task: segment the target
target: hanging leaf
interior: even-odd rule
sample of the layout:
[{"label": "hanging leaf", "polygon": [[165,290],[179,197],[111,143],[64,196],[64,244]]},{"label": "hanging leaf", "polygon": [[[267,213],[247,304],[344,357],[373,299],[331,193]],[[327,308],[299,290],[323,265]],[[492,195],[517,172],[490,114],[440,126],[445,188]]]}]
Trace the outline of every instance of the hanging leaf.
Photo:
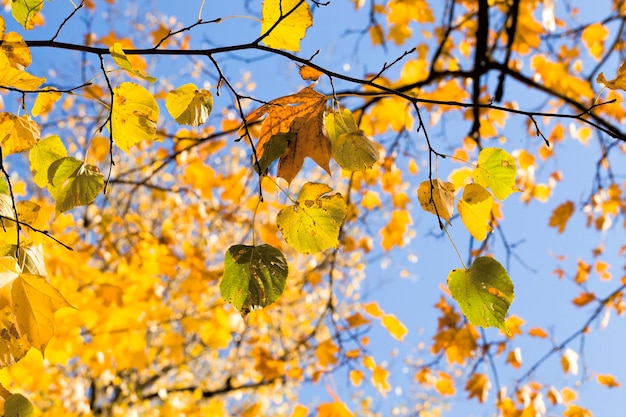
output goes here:
[{"label": "hanging leaf", "polygon": [[21,394],[17,393],[9,396],[4,405],[4,417],[34,417],[36,414],[36,409],[28,399]]},{"label": "hanging leaf", "polygon": [[344,109],[340,112],[334,113],[329,113],[325,118],[325,127],[332,146],[332,155],[339,165],[344,169],[351,171],[365,170],[370,168],[379,160],[379,153],[375,143],[366,137],[364,133],[359,129],[351,113],[348,109]]},{"label": "hanging leaf", "polygon": [[26,29],[29,30],[33,29],[39,17],[38,15],[43,7],[44,1],[42,0],[12,0],[11,4],[12,14],[15,20]]},{"label": "hanging leaf", "polygon": [[70,210],[75,207],[81,205],[87,205],[93,202],[96,197],[102,190],[104,186],[104,178],[97,167],[83,162],[72,157],[64,157],[51,164],[48,171],[48,189],[55,200],[57,214]]},{"label": "hanging leaf", "polygon": [[269,245],[266,244],[259,246],[233,245],[226,252],[224,264],[224,275],[220,287],[221,294],[224,299],[235,306],[245,317],[254,307],[265,307],[277,301],[285,287],[288,274],[288,266],[283,254],[277,249]]},{"label": "hanging leaf", "polygon": [[211,92],[204,89],[199,89],[191,82],[169,92],[166,97],[166,107],[170,115],[175,119],[177,123],[183,125],[198,126],[204,124],[211,112],[213,103]]},{"label": "hanging leaf", "polygon": [[62,93],[61,93],[52,87],[45,87],[44,90],[37,94],[31,113],[35,117],[40,116],[38,115],[46,114],[51,111],[54,104],[62,97]]},{"label": "hanging leaf", "polygon": [[113,140],[118,147],[125,152],[128,152],[129,148],[144,140],[152,140],[155,138],[159,109],[153,95],[140,85],[129,82],[124,82],[118,87],[114,89],[114,97],[111,121]]},{"label": "hanging leaf", "polygon": [[0,33],[0,37],[2,41],[2,45],[0,45],[0,49],[7,57],[13,68],[19,69],[23,69],[29,66],[32,62],[32,58],[27,45],[22,36],[15,32],[11,32],[4,34],[4,27],[1,27],[2,31]]},{"label": "hanging leaf", "polygon": [[40,133],[39,126],[28,115],[16,116],[10,113],[4,112],[0,114],[0,137],[3,157],[9,155],[26,151],[34,147],[40,139]]},{"label": "hanging leaf", "polygon": [[488,393],[491,388],[491,383],[487,375],[480,373],[473,373],[469,380],[466,382],[465,389],[468,393],[468,399],[476,397],[481,404],[487,400]]},{"label": "hanging leaf", "polygon": [[491,212],[493,204],[493,197],[485,188],[477,184],[469,184],[465,187],[462,198],[458,203],[457,208],[460,216],[463,223],[474,238],[480,241],[484,240],[491,229],[489,222],[491,218]]},{"label": "hanging leaf", "polygon": [[279,133],[291,133],[295,134],[295,140],[289,142],[285,153],[279,158],[278,175],[289,182],[293,180],[302,167],[305,158],[309,157],[330,174],[331,143],[324,133],[324,114],[326,106],[327,97],[317,92],[311,87],[307,87],[295,94],[278,98],[262,106],[250,114],[247,119],[247,123],[251,123],[259,119],[267,112],[267,116],[263,121],[257,148],[257,157],[262,159],[264,146],[275,135]]},{"label": "hanging leaf", "polygon": [[32,346],[43,354],[48,343],[54,333],[54,314],[59,308],[71,306],[59,292],[41,276],[23,273],[13,282],[11,293],[13,305],[19,329],[26,337]]},{"label": "hanging leaf", "polygon": [[7,87],[11,87],[20,90],[29,91],[36,90],[39,86],[45,82],[45,78],[34,76],[20,69],[14,67],[13,64],[4,52],[0,51],[0,86]]},{"label": "hanging leaf", "polygon": [[432,180],[432,183],[428,180],[421,183],[418,189],[418,199],[423,210],[438,216],[449,222],[449,220],[452,216],[454,208],[454,185],[448,182],[444,182],[439,179]]},{"label": "hanging leaf", "polygon": [[121,68],[131,74],[135,76],[143,79],[151,83],[155,83],[156,78],[149,76],[145,74],[141,71],[133,67],[125,53],[122,47],[122,43],[116,42],[109,49],[111,56],[116,64]]},{"label": "hanging leaf", "polygon": [[35,183],[40,187],[45,187],[48,183],[48,169],[52,163],[67,156],[67,152],[64,145],[59,136],[53,135],[40,140],[30,151],[29,156],[30,167],[33,174]]},{"label": "hanging leaf", "polygon": [[[300,42],[304,38],[306,31],[312,24],[312,17],[309,4],[305,1],[295,0],[283,0],[279,1],[271,0],[263,0],[262,15],[261,36],[270,31],[263,39],[263,43],[272,48],[283,49],[295,52],[300,51]],[[279,20],[281,21],[276,25]]]},{"label": "hanging leaf", "polygon": [[306,65],[303,65],[299,67],[299,73],[302,79],[304,80],[317,81],[323,74],[322,72],[310,66]]},{"label": "hanging leaf", "polygon": [[276,223],[284,238],[290,246],[303,253],[316,253],[332,247],[336,247],[339,242],[338,238],[340,229],[347,212],[347,206],[343,197],[338,193],[328,196],[323,196],[333,190],[328,185],[317,183],[305,183],[302,188],[295,204],[281,210],[278,214]]},{"label": "hanging leaf", "polygon": [[514,298],[514,286],[505,268],[495,259],[488,257],[477,257],[469,269],[453,269],[448,276],[448,286],[452,295],[471,324],[483,327],[497,327],[509,334],[505,321],[506,314]]},{"label": "hanging leaf", "polygon": [[517,169],[514,157],[501,148],[484,148],[480,153],[478,157],[477,167],[474,169],[473,176],[475,183],[487,188],[490,188],[496,198],[501,201],[507,198],[511,194],[518,191],[515,182]]}]

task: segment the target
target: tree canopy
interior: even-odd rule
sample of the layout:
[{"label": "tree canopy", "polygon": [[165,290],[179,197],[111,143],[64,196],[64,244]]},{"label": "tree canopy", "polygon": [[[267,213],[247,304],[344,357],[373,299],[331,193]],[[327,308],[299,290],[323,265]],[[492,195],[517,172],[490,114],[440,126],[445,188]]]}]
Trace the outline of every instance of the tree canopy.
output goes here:
[{"label": "tree canopy", "polygon": [[618,272],[626,250],[621,229],[626,227],[624,106],[626,5],[624,1],[484,0],[264,0],[260,2],[70,1],[4,0],[6,13],[0,19],[0,309],[0,395],[6,416],[52,415],[57,416],[358,416],[475,414],[508,417],[583,417],[605,412],[626,373],[610,365],[623,359],[600,345],[618,345],[626,278]]}]

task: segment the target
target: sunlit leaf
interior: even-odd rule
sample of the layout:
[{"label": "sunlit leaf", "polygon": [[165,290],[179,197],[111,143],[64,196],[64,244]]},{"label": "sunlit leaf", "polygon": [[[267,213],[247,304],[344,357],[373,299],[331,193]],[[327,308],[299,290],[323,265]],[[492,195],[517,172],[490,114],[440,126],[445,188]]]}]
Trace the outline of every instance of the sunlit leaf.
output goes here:
[{"label": "sunlit leaf", "polygon": [[2,39],[2,45],[0,45],[0,49],[6,56],[13,67],[20,70],[29,66],[33,60],[27,45],[22,36],[15,32],[8,32]]},{"label": "sunlit leaf", "polygon": [[331,403],[324,403],[320,404],[317,408],[317,417],[354,417],[354,415],[343,402],[336,401]]},{"label": "sunlit leaf", "polygon": [[402,341],[407,334],[408,330],[404,324],[392,314],[385,314],[381,319],[381,323],[384,328],[397,340]]},{"label": "sunlit leaf", "polygon": [[15,20],[26,29],[29,30],[33,29],[36,23],[39,14],[44,4],[44,0],[12,0],[11,4],[12,14]]},{"label": "sunlit leaf", "polygon": [[104,178],[97,167],[83,162],[72,157],[64,157],[52,163],[48,170],[48,189],[55,200],[57,213],[65,212],[77,206],[83,205],[87,205],[93,202],[99,193],[103,190],[104,184]]},{"label": "sunlit leaf", "polygon": [[21,394],[17,393],[11,395],[6,401],[4,405],[4,417],[34,417],[36,414],[36,409],[28,399]]},{"label": "sunlit leaf", "polygon": [[597,380],[599,384],[604,385],[610,388],[620,387],[620,384],[613,375],[607,374],[603,374],[605,375],[599,375],[597,376]]},{"label": "sunlit leaf", "polygon": [[45,82],[45,78],[34,76],[18,68],[14,67],[9,59],[4,52],[0,51],[0,87],[10,87],[26,91],[31,91],[36,89]]},{"label": "sunlit leaf", "polygon": [[347,204],[339,192],[329,196],[323,196],[333,190],[325,184],[313,183],[305,183],[302,188],[295,204],[282,209],[278,214],[276,223],[284,238],[290,246],[303,253],[316,253],[332,247],[336,247],[339,242],[338,238],[340,229],[347,212]]},{"label": "sunlit leaf", "polygon": [[4,112],[0,114],[0,138],[3,156],[26,151],[34,147],[40,138],[40,133],[39,126],[28,115],[16,116],[10,113]]},{"label": "sunlit leaf", "polygon": [[563,417],[592,417],[592,413],[586,409],[580,406],[572,404],[569,404],[564,412],[563,410]]},{"label": "sunlit leaf", "polygon": [[488,394],[491,388],[491,383],[487,375],[480,373],[475,373],[466,381],[465,389],[468,393],[468,399],[475,397],[482,404],[487,400]]},{"label": "sunlit leaf", "polygon": [[469,269],[453,269],[448,276],[448,286],[453,297],[459,304],[463,313],[472,324],[483,327],[496,327],[508,334],[510,330],[506,327],[505,318],[508,310],[514,298],[514,289],[513,284],[505,268],[495,259],[488,257],[477,257]]},{"label": "sunlit leaf", "polygon": [[55,287],[49,284],[44,277],[30,274],[22,273],[13,283],[11,292],[14,309],[19,329],[26,337],[32,346],[36,348],[43,354],[48,343],[54,332],[54,314],[58,309],[71,306]]},{"label": "sunlit leaf", "polygon": [[437,215],[447,221],[449,221],[452,216],[454,207],[454,185],[448,182],[444,182],[439,179],[432,180],[432,182],[428,180],[420,183],[417,194],[418,194],[418,199],[423,210]]},{"label": "sunlit leaf", "polygon": [[491,212],[493,204],[493,197],[485,188],[477,184],[469,184],[465,187],[462,198],[458,203],[457,208],[460,216],[463,223],[474,238],[480,241],[484,240],[492,228],[489,224],[491,217]]},{"label": "sunlit leaf", "polygon": [[305,157],[310,158],[330,174],[331,143],[324,133],[324,115],[326,107],[327,97],[317,92],[311,87],[306,87],[295,94],[278,98],[260,107],[248,116],[247,122],[251,123],[259,119],[267,113],[261,127],[260,137],[256,149],[258,158],[262,158],[264,145],[279,133],[291,133],[295,135],[295,140],[289,142],[286,150],[280,158],[278,168],[278,175],[289,182],[293,180],[302,167]]},{"label": "sunlit leaf", "polygon": [[309,4],[305,1],[295,0],[283,0],[279,1],[271,0],[263,0],[262,15],[261,36],[270,30],[269,34],[263,38],[263,42],[269,47],[288,50],[296,52],[300,51],[300,42],[305,35],[306,31],[312,24],[312,17]]},{"label": "sunlit leaf", "polygon": [[607,80],[602,72],[599,73],[596,79],[597,82],[604,84],[608,88],[614,90],[620,89],[621,90],[626,90],[626,61],[620,65],[616,78],[612,80]]},{"label": "sunlit leaf", "polygon": [[332,340],[328,339],[317,346],[315,350],[315,355],[319,363],[323,367],[327,367],[331,365],[335,365],[338,360],[336,355],[339,351],[339,349],[335,343]]},{"label": "sunlit leaf", "polygon": [[579,370],[578,359],[579,361],[579,355],[573,349],[567,348],[561,357],[561,364],[562,368],[565,373],[569,373],[573,375],[577,375]]},{"label": "sunlit leaf", "polygon": [[62,93],[58,92],[55,88],[51,87],[45,87],[45,91],[39,92],[36,98],[35,102],[31,111],[31,114],[36,117],[45,114],[49,113],[52,109],[54,104],[62,97]]},{"label": "sunlit leaf", "polygon": [[122,43],[116,42],[109,49],[111,56],[116,64],[123,69],[132,75],[143,79],[147,81],[152,83],[156,81],[156,78],[149,76],[145,74],[141,71],[133,67],[131,63],[125,53],[122,47]]},{"label": "sunlit leaf", "polygon": [[203,89],[199,89],[193,83],[188,83],[167,93],[165,104],[170,115],[175,119],[177,123],[182,125],[199,126],[205,123],[211,113],[213,102],[212,95],[210,91]]},{"label": "sunlit leaf", "polygon": [[55,135],[44,138],[37,143],[30,151],[29,156],[30,167],[33,174],[35,183],[40,187],[45,187],[48,183],[48,170],[51,164],[56,161],[67,156],[67,152],[63,143],[59,137]]},{"label": "sunlit leaf", "polygon": [[126,153],[130,147],[144,140],[151,140],[155,139],[156,129],[159,112],[158,106],[152,94],[143,87],[137,84],[129,82],[124,82],[118,87],[114,89],[114,93],[113,108],[111,118],[113,140],[118,147]]},{"label": "sunlit leaf", "polygon": [[224,263],[224,276],[220,285],[221,294],[224,299],[235,306],[244,316],[255,307],[265,307],[277,301],[285,288],[288,271],[288,266],[283,254],[277,249],[269,245],[265,244],[258,246],[235,245],[230,247],[226,253]]},{"label": "sunlit leaf", "polygon": [[307,65],[304,65],[299,67],[299,73],[303,80],[306,80],[317,81],[321,75],[323,75],[324,74],[320,71],[314,68]]},{"label": "sunlit leaf", "polygon": [[475,183],[487,188],[490,188],[496,198],[501,201],[507,198],[511,194],[518,191],[515,183],[517,167],[514,157],[504,150],[499,148],[485,148],[479,153],[477,165],[474,171],[473,176]]},{"label": "sunlit leaf", "polygon": [[326,116],[324,122],[328,136],[331,142],[333,157],[340,166],[345,169],[351,171],[355,171],[369,169],[378,161],[379,157],[378,149],[375,143],[366,137],[364,133],[359,129],[350,111],[346,109],[342,109],[342,111],[330,113]]}]

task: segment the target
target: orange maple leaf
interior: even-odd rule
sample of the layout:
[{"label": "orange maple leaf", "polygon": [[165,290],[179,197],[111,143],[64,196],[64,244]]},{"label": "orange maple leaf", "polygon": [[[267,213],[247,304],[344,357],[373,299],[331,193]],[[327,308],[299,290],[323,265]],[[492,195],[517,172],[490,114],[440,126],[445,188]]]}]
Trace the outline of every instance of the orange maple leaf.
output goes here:
[{"label": "orange maple leaf", "polygon": [[279,176],[291,182],[303,166],[305,157],[309,157],[330,174],[331,142],[323,131],[324,115],[326,107],[327,97],[319,93],[309,86],[292,95],[277,98],[253,111],[247,118],[247,123],[251,123],[259,119],[265,114],[267,115],[262,124],[260,135],[256,150],[258,160],[263,155],[264,147],[275,134],[282,133],[295,133],[295,139],[288,142],[286,150],[279,159],[278,172]]},{"label": "orange maple leaf", "polygon": [[468,399],[476,397],[480,403],[484,403],[486,401],[489,391],[491,387],[491,383],[489,379],[485,374],[479,373],[474,373],[471,377],[467,382],[464,389],[468,392]]}]

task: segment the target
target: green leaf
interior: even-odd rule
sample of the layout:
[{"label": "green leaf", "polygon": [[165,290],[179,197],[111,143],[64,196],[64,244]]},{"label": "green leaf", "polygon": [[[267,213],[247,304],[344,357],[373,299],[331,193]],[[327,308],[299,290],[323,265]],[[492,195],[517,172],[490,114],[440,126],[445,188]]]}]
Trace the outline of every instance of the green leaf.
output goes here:
[{"label": "green leaf", "polygon": [[370,168],[379,160],[379,153],[375,143],[366,137],[364,133],[359,129],[351,113],[348,109],[342,109],[342,112],[329,113],[325,118],[324,122],[328,136],[331,142],[333,157],[342,168],[351,171],[365,170]]},{"label": "green leaf", "polygon": [[41,0],[12,0],[11,6],[12,8],[12,14],[15,20],[27,30],[33,29],[35,22],[37,16],[43,7],[45,1]]},{"label": "green leaf", "polygon": [[493,204],[493,197],[483,186],[476,184],[469,184],[465,187],[462,199],[457,203],[457,208],[460,216],[463,223],[474,238],[480,241],[484,240],[489,232],[492,230],[489,224],[491,217],[491,212]]},{"label": "green leaf", "polygon": [[333,190],[328,185],[317,183],[306,183],[301,190],[295,204],[282,209],[277,215],[277,225],[287,243],[301,253],[316,253],[338,245],[339,231],[347,212],[347,206],[343,197],[338,193],[328,196],[322,196]]},{"label": "green leaf", "polygon": [[453,297],[459,304],[462,311],[471,324],[483,327],[497,327],[508,334],[509,331],[505,323],[506,314],[514,298],[514,286],[505,268],[495,259],[488,257],[478,257],[473,263],[469,269],[453,269],[448,276],[448,286]]},{"label": "green leaf", "polygon": [[9,194],[9,191],[8,184],[5,178],[0,178],[0,194]]},{"label": "green leaf", "polygon": [[40,141],[30,150],[29,155],[30,168],[34,176],[35,183],[40,187],[45,187],[48,183],[48,170],[51,164],[56,161],[67,156],[67,152],[64,145],[59,136],[54,135],[45,138]]},{"label": "green leaf", "polygon": [[474,169],[473,176],[475,183],[491,189],[495,197],[501,201],[507,198],[511,194],[518,191],[515,182],[517,169],[515,158],[501,148],[486,148],[480,151],[478,158],[477,167]]},{"label": "green leaf", "polygon": [[255,163],[255,169],[259,175],[264,175],[271,164],[282,156],[285,152],[289,143],[296,140],[296,134],[292,132],[286,133],[278,133],[274,135],[266,142],[263,145],[261,156],[258,161],[258,167]]},{"label": "green leaf", "polygon": [[149,76],[145,74],[139,70],[134,68],[123,50],[121,43],[117,42],[109,49],[112,58],[118,66],[134,76],[141,78],[151,83],[155,83],[156,78]]},{"label": "green leaf", "polygon": [[104,185],[104,178],[97,167],[83,162],[72,157],[66,157],[56,161],[50,165],[48,172],[48,189],[55,200],[57,214],[63,212],[70,210],[77,206],[90,204],[102,190]]},{"label": "green leaf", "polygon": [[129,148],[144,140],[155,140],[157,122],[159,114],[159,108],[152,94],[143,87],[137,84],[129,82],[124,82],[118,87],[114,89],[114,96],[112,113],[111,118],[112,133],[115,144],[124,152],[128,152]]},{"label": "green leaf", "polygon": [[26,397],[21,394],[17,393],[18,394],[11,394],[7,399],[4,405],[4,417],[34,417],[36,412],[35,408],[32,404]]},{"label": "green leaf", "polygon": [[281,251],[269,245],[266,244],[259,246],[233,245],[226,252],[224,264],[224,275],[220,287],[221,294],[224,299],[239,309],[244,316],[256,307],[265,307],[277,301],[284,290],[288,273],[288,266],[284,256]]},{"label": "green leaf", "polygon": [[191,82],[169,92],[166,96],[166,107],[170,115],[175,119],[177,123],[182,125],[199,126],[205,123],[211,113],[213,102],[212,95],[209,90],[199,89]]}]

